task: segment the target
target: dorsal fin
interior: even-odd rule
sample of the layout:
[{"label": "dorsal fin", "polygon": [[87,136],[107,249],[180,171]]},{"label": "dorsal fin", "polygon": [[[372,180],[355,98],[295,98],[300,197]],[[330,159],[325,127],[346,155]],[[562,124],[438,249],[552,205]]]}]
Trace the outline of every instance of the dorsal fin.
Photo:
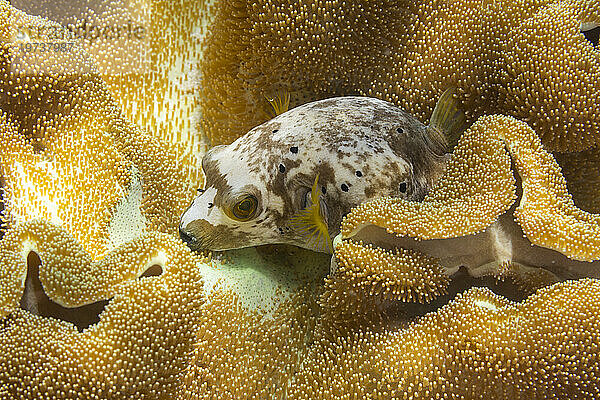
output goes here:
[{"label": "dorsal fin", "polygon": [[265,97],[270,104],[272,108],[271,113],[271,117],[273,118],[286,112],[289,110],[290,100],[290,92],[284,90],[276,93],[273,97],[269,97],[265,95]]},{"label": "dorsal fin", "polygon": [[460,108],[459,103],[455,97],[456,91],[455,87],[450,87],[441,95],[437,103],[431,116],[428,128],[430,134],[441,136],[449,151],[456,145],[461,134],[466,128],[466,116]]}]

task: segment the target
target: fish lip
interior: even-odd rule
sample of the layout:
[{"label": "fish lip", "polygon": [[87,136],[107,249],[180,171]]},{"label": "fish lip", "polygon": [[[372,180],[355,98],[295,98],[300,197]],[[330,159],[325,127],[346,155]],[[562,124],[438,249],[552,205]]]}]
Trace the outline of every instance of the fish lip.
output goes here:
[{"label": "fish lip", "polygon": [[200,254],[207,252],[223,251],[225,250],[211,248],[204,245],[203,246],[204,242],[197,237],[189,234],[186,230],[180,227],[179,230],[179,234],[182,241],[191,251],[195,253]]},{"label": "fish lip", "polygon": [[179,230],[179,234],[180,238],[187,247],[191,250],[199,253],[205,250],[209,250],[210,249],[203,248],[197,238],[191,235],[184,229],[180,227]]},{"label": "fish lip", "polygon": [[179,235],[183,242],[186,243],[190,243],[196,240],[195,239],[195,238],[187,233],[187,231],[181,227],[179,229]]}]

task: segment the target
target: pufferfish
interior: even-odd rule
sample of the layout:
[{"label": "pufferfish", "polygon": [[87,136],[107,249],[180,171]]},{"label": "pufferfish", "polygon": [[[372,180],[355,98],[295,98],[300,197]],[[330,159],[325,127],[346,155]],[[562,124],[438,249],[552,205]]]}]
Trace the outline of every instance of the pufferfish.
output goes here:
[{"label": "pufferfish", "polygon": [[283,113],[255,128],[229,145],[216,146],[208,151],[202,161],[206,185],[181,217],[180,236],[192,250],[224,250],[268,244],[285,243],[325,253],[333,252],[331,238],[339,234],[341,219],[354,207],[363,202],[384,196],[394,196],[416,201],[422,200],[434,183],[444,172],[450,147],[464,129],[465,119],[450,88],[439,99],[427,127],[409,113],[386,101],[367,97],[336,97],[304,104]]}]

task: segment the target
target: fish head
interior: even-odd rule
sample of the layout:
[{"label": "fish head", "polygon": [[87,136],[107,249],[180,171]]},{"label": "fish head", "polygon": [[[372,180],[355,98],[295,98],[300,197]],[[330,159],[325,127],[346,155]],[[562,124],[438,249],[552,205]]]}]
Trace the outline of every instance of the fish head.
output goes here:
[{"label": "fish head", "polygon": [[[292,229],[284,221],[289,219],[294,212],[281,198],[270,191],[272,178],[261,170],[250,168],[260,162],[260,152],[243,152],[234,144],[214,147],[203,157],[202,166],[206,178],[205,186],[182,215],[179,229],[181,237],[193,251],[210,250],[218,251],[276,243],[296,243],[290,238]],[[301,199],[307,195],[300,189],[296,198]],[[293,209],[303,206],[299,200]]]}]

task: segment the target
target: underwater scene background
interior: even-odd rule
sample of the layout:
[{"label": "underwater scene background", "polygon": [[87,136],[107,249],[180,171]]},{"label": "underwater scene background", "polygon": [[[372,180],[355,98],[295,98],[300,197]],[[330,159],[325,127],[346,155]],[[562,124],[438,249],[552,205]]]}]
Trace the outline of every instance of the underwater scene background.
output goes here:
[{"label": "underwater scene background", "polygon": [[[594,399],[600,397],[600,201],[600,110],[600,3],[596,0],[457,0],[171,1],[133,0],[60,1],[4,0],[0,2],[0,188],[0,399]],[[208,148],[229,143],[281,112],[312,101],[337,96],[370,96],[391,102],[427,123],[439,96],[451,86],[471,125],[455,146],[444,174],[422,202],[386,197],[361,204],[344,218],[333,257],[290,246],[270,245],[212,254],[192,252],[178,237],[179,219],[204,183],[201,160]]]}]

